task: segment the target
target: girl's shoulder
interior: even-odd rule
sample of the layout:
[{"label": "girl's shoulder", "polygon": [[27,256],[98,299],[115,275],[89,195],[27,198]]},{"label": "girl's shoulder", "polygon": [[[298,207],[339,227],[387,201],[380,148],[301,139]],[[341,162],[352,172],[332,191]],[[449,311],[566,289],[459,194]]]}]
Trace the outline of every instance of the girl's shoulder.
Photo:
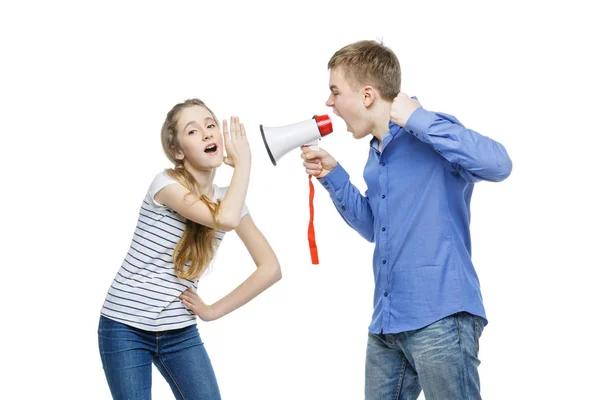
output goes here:
[{"label": "girl's shoulder", "polygon": [[167,207],[157,202],[154,198],[156,194],[163,188],[170,184],[179,183],[174,179],[167,173],[167,169],[164,169],[156,174],[149,186],[148,191],[146,195],[146,202],[156,208],[163,209]]}]

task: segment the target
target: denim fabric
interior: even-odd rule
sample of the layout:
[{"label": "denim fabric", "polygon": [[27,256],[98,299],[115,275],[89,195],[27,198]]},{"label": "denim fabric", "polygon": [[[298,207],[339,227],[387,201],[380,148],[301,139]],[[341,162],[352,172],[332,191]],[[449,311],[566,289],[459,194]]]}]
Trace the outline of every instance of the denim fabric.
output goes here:
[{"label": "denim fabric", "polygon": [[170,385],[176,399],[198,399],[217,400],[221,398],[216,378],[209,358],[195,324],[181,329],[153,332],[135,328],[101,316],[98,329],[98,340],[100,353],[105,374],[113,399],[144,400],[151,399],[152,364],[155,365]]},{"label": "denim fabric", "polygon": [[479,340],[485,323],[482,318],[465,312],[461,312],[447,317],[420,329],[394,334],[377,334],[369,333],[368,339],[365,376],[365,400],[416,400],[422,389],[427,400],[462,400],[481,399],[479,377],[477,369],[480,363],[478,358]]}]

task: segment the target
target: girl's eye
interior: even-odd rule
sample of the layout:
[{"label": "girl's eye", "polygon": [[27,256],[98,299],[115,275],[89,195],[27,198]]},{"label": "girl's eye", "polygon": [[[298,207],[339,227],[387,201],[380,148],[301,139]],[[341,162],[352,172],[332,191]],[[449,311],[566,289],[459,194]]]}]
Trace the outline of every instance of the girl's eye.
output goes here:
[{"label": "girl's eye", "polygon": [[216,126],[215,124],[214,124],[210,124],[206,127],[210,129],[217,127]]},{"label": "girl's eye", "polygon": [[197,129],[196,131],[195,129],[190,131],[189,130],[188,135],[193,135],[191,134],[197,133]]}]

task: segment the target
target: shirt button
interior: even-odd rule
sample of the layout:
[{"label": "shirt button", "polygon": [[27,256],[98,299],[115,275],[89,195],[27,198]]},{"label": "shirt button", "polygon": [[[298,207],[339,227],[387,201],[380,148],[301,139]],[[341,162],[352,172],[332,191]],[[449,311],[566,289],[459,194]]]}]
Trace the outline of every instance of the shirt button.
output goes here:
[{"label": "shirt button", "polygon": [[385,162],[381,162],[380,164],[381,166],[385,166]]},{"label": "shirt button", "polygon": [[384,297],[387,297],[388,296],[388,292],[384,292]]},{"label": "shirt button", "polygon": [[344,210],[346,209],[345,206],[342,206],[341,209]]},{"label": "shirt button", "polygon": [[385,264],[388,262],[385,260],[383,260],[382,263]]},{"label": "shirt button", "polygon": [[385,232],[386,230],[385,226],[384,228],[383,226],[382,231]]},{"label": "shirt button", "polygon": [[382,195],[382,199],[385,199],[386,195],[384,195],[386,194]]}]

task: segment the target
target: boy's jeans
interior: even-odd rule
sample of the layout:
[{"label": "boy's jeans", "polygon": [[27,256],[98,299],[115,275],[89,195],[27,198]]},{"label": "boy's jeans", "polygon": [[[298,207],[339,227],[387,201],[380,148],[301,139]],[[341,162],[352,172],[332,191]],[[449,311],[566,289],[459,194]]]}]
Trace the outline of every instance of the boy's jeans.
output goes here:
[{"label": "boy's jeans", "polygon": [[366,358],[365,399],[370,400],[392,399],[397,400],[416,400],[422,389],[427,400],[459,400],[481,399],[479,378],[477,368],[480,363],[478,357],[479,341],[483,328],[483,319],[465,312],[461,312],[442,319],[421,329],[394,334],[375,334],[369,333]]}]

